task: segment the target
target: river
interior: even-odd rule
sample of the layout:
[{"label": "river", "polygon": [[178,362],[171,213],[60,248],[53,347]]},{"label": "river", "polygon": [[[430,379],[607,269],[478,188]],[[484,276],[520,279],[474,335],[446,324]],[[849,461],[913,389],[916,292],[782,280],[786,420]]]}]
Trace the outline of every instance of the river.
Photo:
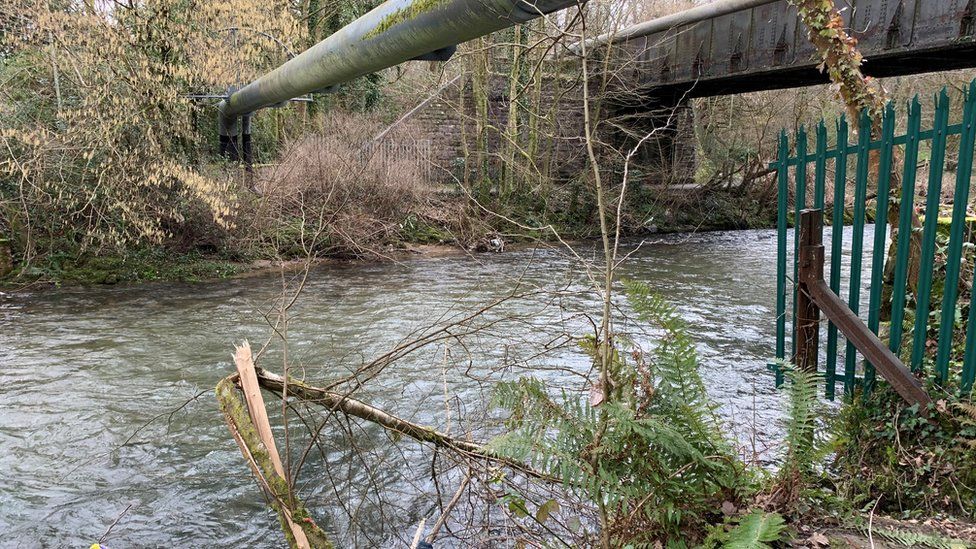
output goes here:
[{"label": "river", "polygon": [[[46,289],[0,295],[0,547],[88,547],[118,519],[104,543],[109,547],[164,546],[280,546],[281,532],[218,412],[211,388],[233,369],[230,359],[234,343],[246,339],[259,347],[271,334],[265,315],[282,291],[282,277],[272,275],[204,283]],[[591,363],[570,341],[591,331],[600,310],[578,259],[560,249],[534,248],[498,254],[331,266],[314,269],[288,319],[288,363],[310,381],[334,380],[393,347],[416,330],[468,313],[518,288],[541,291],[492,309],[471,336],[422,349],[383,371],[360,397],[399,414],[455,433],[469,430],[480,436],[491,381],[531,371],[555,386],[581,388],[574,372],[585,372]],[[644,282],[676,304],[697,343],[707,389],[738,443],[761,452],[776,441],[782,400],[765,365],[773,353],[776,232],[744,231],[659,237],[627,242],[624,251],[633,253],[621,274]],[[335,501],[359,501],[362,515],[375,525],[344,539],[342,546],[390,545],[435,508],[429,472],[430,450],[406,439],[393,445],[384,434],[370,427],[355,431],[359,456],[340,446],[328,448],[329,467],[313,454],[303,495],[324,526],[342,532],[347,518]],[[631,321],[621,321],[618,329],[646,348],[655,333]],[[396,493],[396,510],[361,493],[367,483]],[[279,370],[283,355],[280,342],[261,361],[265,367]],[[584,244],[580,255],[587,259],[598,256],[593,244]],[[338,474],[335,493],[324,474]]]}]

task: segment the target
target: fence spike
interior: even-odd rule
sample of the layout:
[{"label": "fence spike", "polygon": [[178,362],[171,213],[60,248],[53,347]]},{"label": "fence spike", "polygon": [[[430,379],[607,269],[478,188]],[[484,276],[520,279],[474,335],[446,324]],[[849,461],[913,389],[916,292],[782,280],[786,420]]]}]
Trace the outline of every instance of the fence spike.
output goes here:
[{"label": "fence spike", "polygon": [[920,271],[917,292],[916,314],[911,362],[912,371],[921,371],[928,331],[935,248],[944,164],[950,101],[947,89],[943,88],[936,101],[936,112],[933,130],[931,159],[928,178],[927,195],[920,262]]},{"label": "fence spike", "polygon": [[[792,296],[793,304],[793,316],[795,320],[797,309],[796,304],[798,287],[797,283],[798,269],[798,258],[797,253],[800,241],[800,232],[799,221],[801,212],[806,206],[806,162],[808,138],[805,126],[801,125],[797,131],[796,140],[796,153],[797,163],[795,169],[794,225],[793,288]],[[796,350],[795,325],[791,331],[793,333],[791,351],[791,357],[795,356]]]},{"label": "fence spike", "polygon": [[[843,255],[843,238],[846,192],[849,131],[846,116],[841,116],[836,123],[837,135],[837,150],[838,154],[835,164],[835,174],[831,234],[831,242],[830,255],[831,262],[830,271],[830,289],[836,294],[840,294],[841,270]],[[827,398],[833,400],[836,392],[836,379],[838,328],[832,321],[828,326],[828,332],[826,354],[826,372],[825,377]]]},{"label": "fence spike", "polygon": [[780,135],[776,166],[777,171],[778,193],[777,236],[777,283],[776,306],[776,356],[777,362],[774,367],[777,387],[783,384],[783,372],[780,365],[785,359],[786,287],[787,243],[788,174],[789,142],[784,129]]},{"label": "fence spike", "polygon": [[958,281],[960,272],[971,176],[972,176],[973,146],[976,135],[976,94],[968,93],[965,102],[955,188],[953,198],[953,208],[950,229],[950,236],[946,262],[946,276],[943,291],[942,312],[939,333],[936,367],[936,381],[940,384],[945,384],[948,380],[948,373],[955,321],[955,309],[959,291]]},{"label": "fence spike", "polygon": [[827,129],[824,120],[821,120],[817,126],[816,131],[816,149],[814,195],[814,208],[823,210],[825,199],[826,164],[827,156]]},{"label": "fence spike", "polygon": [[898,238],[892,293],[892,308],[889,347],[892,352],[899,356],[904,332],[904,314],[907,290],[907,280],[909,268],[912,234],[912,222],[915,205],[915,194],[920,140],[919,136],[921,127],[921,103],[917,94],[908,106],[908,116],[901,198],[900,200]]},{"label": "fence spike", "polygon": [[[868,172],[870,159],[871,127],[871,120],[869,114],[866,110],[861,112],[859,119],[854,205],[852,245],[850,269],[850,281],[848,306],[855,315],[859,313],[860,303],[860,294],[864,229],[866,213],[866,199]],[[848,395],[852,395],[855,387],[856,367],[856,349],[853,343],[848,341],[845,350],[845,391]]]},{"label": "fence spike", "polygon": [[[882,117],[882,135],[878,174],[875,223],[872,259],[868,321],[868,327],[876,336],[879,330],[884,266],[886,254],[885,246],[887,238],[887,216],[890,188],[894,144],[895,112],[893,103],[889,102],[885,107]],[[869,362],[864,363],[864,381],[865,393],[869,393],[873,388],[875,377],[874,366]]]}]

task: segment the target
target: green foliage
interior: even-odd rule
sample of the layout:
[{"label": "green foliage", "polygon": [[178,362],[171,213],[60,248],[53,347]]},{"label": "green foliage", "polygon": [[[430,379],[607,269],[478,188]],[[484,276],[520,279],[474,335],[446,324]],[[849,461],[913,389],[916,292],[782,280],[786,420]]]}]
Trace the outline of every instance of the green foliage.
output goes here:
[{"label": "green foliage", "polygon": [[786,434],[785,443],[787,452],[781,471],[806,476],[819,461],[821,454],[816,443],[816,420],[820,415],[819,411],[818,384],[821,376],[815,373],[806,372],[793,368],[787,368],[783,370],[789,383],[787,389],[790,405],[786,423]]},{"label": "green foliage", "polygon": [[11,272],[7,277],[11,280],[35,280],[82,284],[110,284],[164,280],[195,281],[233,276],[244,269],[242,264],[217,257],[207,256],[195,251],[180,253],[161,247],[131,249],[126,254],[92,255],[62,251],[45,255],[43,260]]},{"label": "green foliage", "polygon": [[[876,537],[905,547],[939,549],[962,549],[973,547],[973,544],[961,540],[938,536],[925,534],[918,532],[911,532],[881,528],[873,528],[870,533]],[[862,528],[867,535],[867,527]]]},{"label": "green foliage", "polygon": [[[903,400],[883,383],[870,397],[845,407],[839,420],[836,435],[837,458],[834,464],[839,494],[846,497],[855,508],[872,505],[878,500],[877,511],[904,516],[922,516],[939,512],[955,514],[971,519],[976,518],[976,434],[976,412],[969,397],[958,397],[956,392],[943,394],[930,411],[931,421],[920,415],[916,407],[906,407]],[[941,390],[930,384],[929,393],[938,396]]]},{"label": "green foliage", "polygon": [[779,540],[785,528],[785,523],[783,517],[777,513],[766,513],[759,511],[755,511],[741,519],[739,525],[728,534],[727,542],[722,546],[726,549],[769,549],[771,543]]},{"label": "green foliage", "polygon": [[[542,381],[530,377],[498,384],[493,402],[509,411],[508,433],[495,439],[490,447],[500,454],[520,460],[562,480],[565,489],[583,498],[601,504],[607,509],[609,534],[615,545],[652,543],[661,540],[694,540],[715,519],[723,501],[738,500],[751,489],[750,478],[722,436],[699,375],[696,351],[676,310],[641,284],[627,283],[628,297],[641,319],[655,324],[665,332],[659,344],[646,358],[637,351],[632,362],[614,348],[611,363],[613,388],[607,401],[592,406],[582,393],[563,392],[557,396],[551,395]],[[599,346],[591,339],[580,344],[599,363]]]},{"label": "green foliage", "polygon": [[402,238],[408,242],[427,244],[441,244],[454,241],[454,237],[448,229],[432,223],[428,220],[415,214],[410,214],[406,218],[400,225],[400,230]]}]

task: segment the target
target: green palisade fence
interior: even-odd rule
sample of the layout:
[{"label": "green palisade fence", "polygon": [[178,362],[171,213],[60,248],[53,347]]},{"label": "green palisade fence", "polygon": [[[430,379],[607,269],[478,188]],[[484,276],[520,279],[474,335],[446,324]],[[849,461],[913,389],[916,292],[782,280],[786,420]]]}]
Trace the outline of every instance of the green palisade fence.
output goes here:
[{"label": "green palisade fence", "polygon": [[[869,329],[888,342],[889,348],[920,376],[928,376],[940,385],[957,387],[964,393],[970,392],[976,377],[976,313],[971,286],[976,276],[973,240],[974,219],[969,216],[969,199],[976,143],[976,80],[965,91],[961,121],[950,124],[952,102],[946,89],[935,98],[931,129],[923,130],[923,108],[918,96],[908,106],[901,134],[896,135],[900,116],[892,103],[884,109],[877,138],[872,138],[871,121],[865,112],[858,118],[856,142],[851,143],[849,123],[841,116],[830,135],[826,121],[817,124],[812,154],[807,131],[800,127],[792,144],[785,131],[780,135],[777,159],[771,166],[777,173],[778,201],[776,332],[776,364],[788,362],[786,338],[791,336],[790,319],[795,318],[797,260],[794,253],[800,235],[794,227],[792,251],[788,245],[790,225],[808,205],[826,210],[825,217],[833,228],[827,246],[829,286],[838,296],[846,285],[848,305],[865,320]],[[839,364],[839,336],[837,328],[828,322],[825,352],[821,358],[827,397],[833,399],[839,389],[849,396],[859,384],[869,392],[877,381],[873,366],[861,360],[851,342],[844,346],[843,364]],[[951,208],[942,202],[943,177],[954,179]],[[870,258],[865,257],[865,232],[872,222],[874,226]],[[898,230],[889,230],[889,218],[900,228],[915,225],[909,238],[901,238]],[[928,176],[923,199],[918,197],[920,169]],[[834,180],[831,201],[826,200],[828,175]],[[954,174],[945,169],[953,158],[956,162]],[[850,246],[850,260],[844,261],[845,244]],[[776,366],[777,384],[783,381],[782,371]],[[867,311],[862,310],[862,295],[868,299]],[[808,173],[813,173],[812,191],[808,186]],[[791,340],[791,353],[795,352],[796,342]]]}]

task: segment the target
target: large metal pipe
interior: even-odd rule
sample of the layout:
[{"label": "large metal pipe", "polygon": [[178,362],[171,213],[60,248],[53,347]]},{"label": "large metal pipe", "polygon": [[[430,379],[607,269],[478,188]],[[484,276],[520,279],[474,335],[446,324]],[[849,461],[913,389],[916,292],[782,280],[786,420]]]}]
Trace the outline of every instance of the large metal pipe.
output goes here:
[{"label": "large metal pipe", "polygon": [[569,48],[576,53],[582,52],[584,43],[587,50],[603,45],[619,43],[665,31],[681,26],[700,22],[717,17],[777,2],[782,0],[719,0],[714,2],[627,27],[617,31],[604,34],[573,45]]},{"label": "large metal pipe", "polygon": [[325,89],[412,59],[447,58],[458,44],[535,18],[544,14],[577,4],[577,0],[389,0],[284,64],[234,93],[220,104],[222,133],[233,128],[233,120],[238,117],[301,95]]}]

